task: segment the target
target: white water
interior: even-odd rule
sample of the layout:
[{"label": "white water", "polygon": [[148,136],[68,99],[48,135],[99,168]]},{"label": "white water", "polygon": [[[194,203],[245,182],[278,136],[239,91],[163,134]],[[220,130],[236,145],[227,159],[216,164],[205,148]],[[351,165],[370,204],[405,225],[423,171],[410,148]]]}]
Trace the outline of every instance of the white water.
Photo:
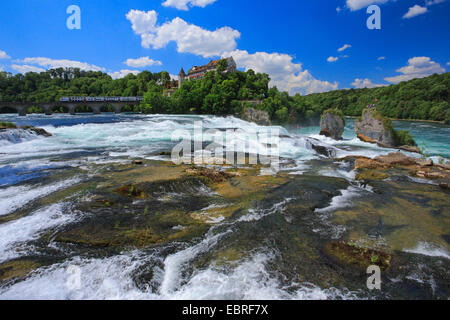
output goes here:
[{"label": "white water", "polygon": [[75,178],[62,181],[56,182],[50,185],[19,186],[14,186],[2,189],[0,189],[0,216],[9,214],[20,208],[21,208],[32,201],[45,196],[56,191],[75,184],[81,180],[76,178]]},{"label": "white water", "polygon": [[31,240],[38,239],[42,232],[66,224],[75,220],[76,216],[72,213],[68,204],[64,203],[58,203],[38,210],[27,216],[0,225],[0,263],[11,259],[19,257],[27,253],[30,248],[25,245],[25,242]]},{"label": "white water", "polygon": [[409,249],[405,249],[404,251],[406,252],[436,257],[443,257],[447,259],[450,259],[450,254],[446,249],[436,245],[430,243],[424,242],[419,242],[415,248]]}]

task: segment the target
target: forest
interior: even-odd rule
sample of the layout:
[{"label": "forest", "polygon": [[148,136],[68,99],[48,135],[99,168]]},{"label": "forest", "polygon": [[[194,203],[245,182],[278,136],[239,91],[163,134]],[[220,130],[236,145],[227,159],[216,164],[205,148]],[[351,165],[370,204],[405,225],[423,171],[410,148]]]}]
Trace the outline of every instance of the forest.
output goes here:
[{"label": "forest", "polygon": [[[246,105],[246,100],[260,100],[264,101],[256,108],[266,110],[274,122],[295,124],[310,119],[316,119],[327,109],[339,109],[347,116],[359,116],[366,105],[371,104],[377,99],[377,109],[388,118],[444,121],[450,124],[450,73],[435,74],[425,78],[415,79],[390,86],[367,89],[346,89],[307,95],[290,95],[286,92],[279,91],[276,87],[269,88],[270,78],[267,74],[255,73],[252,69],[245,72],[239,71],[228,74],[223,72],[226,68],[226,60],[221,60],[217,71],[208,72],[203,79],[182,82],[181,88],[177,88],[177,81],[172,80],[168,72],[153,73],[144,71],[136,75],[130,74],[120,79],[112,79],[107,73],[72,69],[53,69],[39,73],[13,74],[0,71],[0,102],[57,102],[62,96],[143,96],[144,100],[141,105],[123,110],[146,113],[238,115]],[[42,112],[39,107],[31,107],[28,112]]]}]

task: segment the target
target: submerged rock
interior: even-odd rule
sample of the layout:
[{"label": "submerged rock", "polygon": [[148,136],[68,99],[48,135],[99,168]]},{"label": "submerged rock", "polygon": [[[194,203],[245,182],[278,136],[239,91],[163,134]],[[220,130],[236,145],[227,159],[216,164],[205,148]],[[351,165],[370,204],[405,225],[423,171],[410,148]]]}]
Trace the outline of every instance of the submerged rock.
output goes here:
[{"label": "submerged rock", "polygon": [[322,116],[320,124],[321,128],[320,135],[324,135],[324,136],[332,138],[336,140],[341,140],[345,125],[345,121],[342,115],[333,110],[326,110]]},{"label": "submerged rock", "polygon": [[48,137],[53,135],[42,128],[38,128],[31,126],[26,126],[18,127],[11,123],[0,123],[0,141],[3,140],[7,141],[11,143],[17,143],[36,138],[36,136],[41,136]]},{"label": "submerged rock", "polygon": [[365,269],[371,265],[376,265],[385,270],[390,267],[391,255],[385,252],[378,250],[370,248],[358,246],[352,242],[348,243],[341,241],[337,242],[332,242],[328,243],[325,247],[325,253],[331,257],[337,259],[341,263]]}]

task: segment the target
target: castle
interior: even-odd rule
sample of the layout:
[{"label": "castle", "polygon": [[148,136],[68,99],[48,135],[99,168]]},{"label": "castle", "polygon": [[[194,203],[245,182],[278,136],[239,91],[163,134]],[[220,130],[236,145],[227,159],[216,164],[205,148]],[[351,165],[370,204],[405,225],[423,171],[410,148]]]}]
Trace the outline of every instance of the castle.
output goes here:
[{"label": "castle", "polygon": [[[213,60],[207,64],[202,66],[195,66],[189,71],[187,76],[183,68],[181,70],[179,74],[178,84],[180,88],[182,84],[185,80],[195,80],[203,78],[207,72],[212,71],[216,71],[219,63],[223,59]],[[225,59],[227,61],[228,65],[227,69],[224,73],[231,73],[235,72],[237,68],[236,63],[233,58],[234,57],[230,57]]]}]

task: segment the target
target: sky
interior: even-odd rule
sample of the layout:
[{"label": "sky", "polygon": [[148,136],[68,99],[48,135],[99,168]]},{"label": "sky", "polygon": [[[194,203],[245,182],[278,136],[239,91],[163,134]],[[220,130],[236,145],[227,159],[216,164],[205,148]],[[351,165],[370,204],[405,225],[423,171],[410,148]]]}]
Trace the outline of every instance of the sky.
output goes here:
[{"label": "sky", "polygon": [[[86,70],[99,70],[118,78],[145,70],[153,72],[167,71],[175,78],[182,66],[186,72],[194,65],[203,65],[214,59],[233,56],[239,69],[268,73],[272,79],[270,85],[294,93],[307,94],[338,89],[385,86],[450,70],[450,0],[257,0],[16,0],[0,2],[0,70],[15,73],[38,72],[57,67],[76,67]],[[371,4],[380,7],[381,29],[369,29],[366,24],[370,16],[366,10]],[[67,20],[73,24],[76,20],[70,19],[74,11],[66,11],[72,4],[80,8],[80,29],[68,29]]]}]

